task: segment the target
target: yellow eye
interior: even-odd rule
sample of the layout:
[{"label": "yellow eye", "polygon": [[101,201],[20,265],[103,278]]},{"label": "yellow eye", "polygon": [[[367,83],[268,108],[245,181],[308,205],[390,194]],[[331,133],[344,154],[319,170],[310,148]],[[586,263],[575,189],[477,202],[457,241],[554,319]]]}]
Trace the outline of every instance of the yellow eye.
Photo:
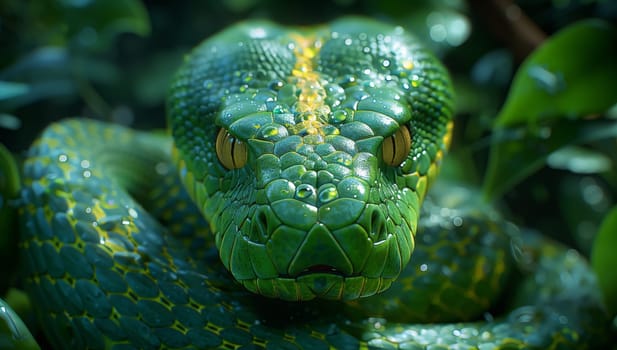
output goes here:
[{"label": "yellow eye", "polygon": [[218,159],[223,166],[228,169],[235,169],[243,167],[247,161],[247,149],[246,144],[232,136],[225,129],[221,129],[218,133],[215,146]]},{"label": "yellow eye", "polygon": [[399,166],[407,157],[411,149],[411,137],[410,132],[407,126],[403,125],[392,135],[384,139],[382,147],[383,159],[386,164],[393,166]]}]

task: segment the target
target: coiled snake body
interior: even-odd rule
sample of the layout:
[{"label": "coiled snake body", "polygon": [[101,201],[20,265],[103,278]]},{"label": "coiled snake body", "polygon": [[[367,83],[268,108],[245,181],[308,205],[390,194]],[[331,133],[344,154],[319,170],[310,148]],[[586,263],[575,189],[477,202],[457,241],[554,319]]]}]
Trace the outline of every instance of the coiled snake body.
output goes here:
[{"label": "coiled snake body", "polygon": [[[452,186],[436,190],[445,196],[427,200],[418,235],[420,208],[449,143],[452,109],[452,88],[446,70],[405,31],[365,19],[347,18],[313,29],[287,29],[268,22],[247,22],[230,28],[205,41],[188,56],[171,86],[167,114],[173,142],[166,136],[133,131],[114,125],[74,119],[51,125],[31,149],[26,160],[20,212],[23,233],[20,242],[25,286],[36,307],[47,338],[56,348],[178,348],[271,349],[444,348],[459,349],[577,347],[603,341],[593,333],[606,325],[594,291],[595,283],[581,257],[529,235],[533,243],[523,243],[514,229],[487,214],[479,218],[468,197]],[[514,263],[531,270],[506,302],[497,303]],[[506,316],[492,316],[497,310],[507,310]]]}]

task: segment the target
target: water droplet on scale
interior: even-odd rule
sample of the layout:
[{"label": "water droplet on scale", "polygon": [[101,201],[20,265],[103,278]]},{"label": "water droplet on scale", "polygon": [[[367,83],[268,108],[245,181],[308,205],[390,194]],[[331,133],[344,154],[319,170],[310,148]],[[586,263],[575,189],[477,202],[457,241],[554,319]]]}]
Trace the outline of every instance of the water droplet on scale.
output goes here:
[{"label": "water droplet on scale", "polygon": [[207,79],[209,80],[205,80],[203,83],[204,88],[209,89],[211,89],[214,85],[214,81]]},{"label": "water droplet on scale", "polygon": [[330,202],[338,197],[338,193],[336,188],[334,187],[328,187],[320,192],[319,196],[319,200],[324,203]]},{"label": "water droplet on scale", "polygon": [[311,196],[315,192],[314,188],[310,185],[306,184],[302,184],[300,185],[299,185],[296,191],[296,195],[299,199],[303,199]]},{"label": "water droplet on scale", "polygon": [[335,110],[331,115],[331,122],[334,123],[340,123],[346,120],[349,114],[346,110]]},{"label": "water droplet on scale", "polygon": [[138,218],[138,214],[136,210],[133,208],[129,208],[128,211],[129,215],[133,218]]}]

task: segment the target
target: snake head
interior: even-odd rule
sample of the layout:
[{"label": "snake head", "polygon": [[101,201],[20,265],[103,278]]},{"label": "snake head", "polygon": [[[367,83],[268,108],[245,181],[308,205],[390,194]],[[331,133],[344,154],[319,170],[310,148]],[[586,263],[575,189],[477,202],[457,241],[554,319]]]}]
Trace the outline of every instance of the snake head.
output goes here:
[{"label": "snake head", "polygon": [[447,148],[451,126],[452,96],[450,81],[443,66],[413,38],[402,29],[359,18],[345,18],[322,27],[289,29],[267,22],[245,22],[230,28],[205,41],[187,57],[172,86],[168,106],[168,116],[175,142],[175,155],[185,185],[211,226],[222,262],[238,282],[254,293],[287,300],[308,300],[313,298],[350,299],[372,295],[388,288],[408,262],[413,251],[420,205]]}]

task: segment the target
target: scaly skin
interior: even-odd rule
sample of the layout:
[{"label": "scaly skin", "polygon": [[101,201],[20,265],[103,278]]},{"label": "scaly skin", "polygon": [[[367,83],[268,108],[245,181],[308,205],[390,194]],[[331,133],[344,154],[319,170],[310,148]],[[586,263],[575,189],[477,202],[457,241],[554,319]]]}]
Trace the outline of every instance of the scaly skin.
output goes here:
[{"label": "scaly skin", "polygon": [[[400,29],[368,21],[348,19],[305,31],[287,29],[269,23],[240,25],[211,38],[194,50],[172,84],[169,101],[169,119],[182,178],[193,198],[212,227],[223,264],[247,289],[263,295],[289,300],[308,300],[313,298],[350,299],[372,295],[388,288],[407,264],[413,250],[418,212],[429,183],[433,181],[447,143],[452,107],[452,90],[446,71],[437,60]],[[212,140],[216,139],[218,128],[223,128],[248,148],[247,166],[229,170],[218,161]],[[382,154],[382,145],[404,125],[412,135],[410,148],[402,150],[404,163],[388,167]],[[311,273],[325,268],[325,273]]]},{"label": "scaly skin", "polygon": [[[123,127],[84,120],[69,120],[49,126],[30,151],[24,165],[24,181],[20,202],[22,271],[26,288],[36,307],[47,340],[56,348],[221,348],[318,349],[411,348],[579,348],[606,340],[594,335],[607,327],[589,270],[578,256],[545,243],[517,244],[519,236],[486,210],[446,208],[429,203],[421,235],[416,233],[420,208],[449,142],[452,92],[447,73],[440,64],[403,30],[362,19],[346,19],[313,29],[286,29],[267,22],[244,23],[226,30],[203,43],[189,55],[172,84],[169,101],[169,121],[173,141],[164,136],[132,131]],[[514,263],[534,271],[518,291],[505,316],[492,320],[497,297]],[[385,291],[398,278],[392,289],[377,296],[346,303],[322,299],[355,299]],[[553,290],[571,290],[573,280],[582,292],[555,294]],[[448,187],[440,200],[459,192]],[[466,196],[457,208],[472,208]],[[526,254],[510,255],[511,245]],[[419,324],[440,321],[471,323]],[[551,253],[535,259],[536,252]],[[189,195],[197,205],[187,204]],[[289,301],[320,299],[301,303]],[[562,279],[568,273],[577,278]]]}]

